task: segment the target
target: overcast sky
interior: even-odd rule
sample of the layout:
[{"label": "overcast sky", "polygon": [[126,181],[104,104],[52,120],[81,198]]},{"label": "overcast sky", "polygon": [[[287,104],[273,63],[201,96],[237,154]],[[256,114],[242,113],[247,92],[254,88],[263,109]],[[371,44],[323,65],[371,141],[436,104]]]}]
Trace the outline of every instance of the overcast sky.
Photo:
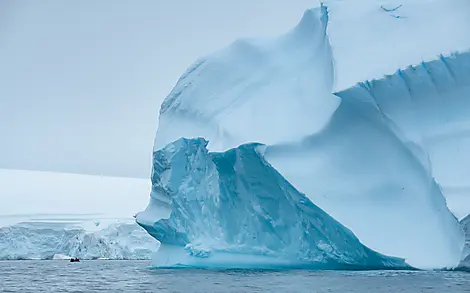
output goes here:
[{"label": "overcast sky", "polygon": [[185,68],[198,57],[222,47],[239,37],[280,34],[296,24],[305,9],[318,5],[318,0],[275,1],[271,0],[247,0],[233,1],[211,0],[141,0],[137,1],[107,0],[78,0],[74,1],[50,0],[33,1],[23,0],[0,0],[0,168],[39,170],[132,177],[147,177],[150,172],[150,161],[154,135],[157,127],[159,106]]}]

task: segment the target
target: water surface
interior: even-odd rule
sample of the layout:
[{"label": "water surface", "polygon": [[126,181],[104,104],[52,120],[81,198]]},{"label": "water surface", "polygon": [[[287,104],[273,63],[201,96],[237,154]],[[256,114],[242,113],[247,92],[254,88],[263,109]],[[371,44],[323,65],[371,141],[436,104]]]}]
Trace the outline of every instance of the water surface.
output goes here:
[{"label": "water surface", "polygon": [[177,269],[151,269],[149,261],[83,261],[79,263],[70,263],[66,261],[0,261],[0,292],[331,292],[392,292],[413,293],[422,292],[451,293],[470,292],[470,273],[462,272],[384,271],[274,271],[228,270]]}]

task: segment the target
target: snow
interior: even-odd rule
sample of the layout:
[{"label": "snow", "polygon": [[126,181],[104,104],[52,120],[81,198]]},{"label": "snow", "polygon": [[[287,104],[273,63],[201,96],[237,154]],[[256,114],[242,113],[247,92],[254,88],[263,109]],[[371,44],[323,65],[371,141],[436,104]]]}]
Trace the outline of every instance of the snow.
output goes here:
[{"label": "snow", "polygon": [[120,178],[32,171],[0,169],[0,249],[0,259],[52,259],[54,254],[64,254],[82,258],[106,257],[115,259],[130,258],[150,258],[158,243],[136,224],[133,217],[136,211],[145,206],[150,183],[147,179]]},{"label": "snow", "polygon": [[[237,41],[213,55],[202,58],[187,70],[163,104],[154,147],[155,152],[181,137],[203,137],[209,141],[208,150],[224,151],[244,143],[258,142],[267,145],[265,159],[299,191],[303,193],[315,204],[351,230],[363,244],[381,253],[405,258],[409,264],[421,268],[455,267],[459,263],[464,241],[463,231],[448,206],[460,219],[470,212],[467,170],[470,166],[470,158],[463,150],[468,149],[469,109],[470,40],[468,36],[470,2],[462,0],[415,0],[406,2],[361,0],[357,1],[328,1],[325,6],[308,10],[297,27],[278,38]],[[165,217],[171,211],[169,202],[153,197],[149,207]],[[145,217],[152,219],[150,211]]]},{"label": "snow", "polygon": [[[264,147],[258,144],[243,145],[223,153],[209,153],[206,147],[208,142],[201,138],[192,140],[180,139],[154,154],[154,167],[152,175],[153,186],[149,208],[137,215],[137,222],[163,245],[154,257],[153,265],[161,267],[170,267],[175,266],[241,268],[270,267],[297,268],[301,267],[334,269],[345,268],[407,268],[403,260],[385,256],[373,251],[361,244],[354,234],[316,206],[306,197],[300,193],[264,160],[262,154]],[[157,204],[165,201],[171,212],[164,215],[152,212]]]}]

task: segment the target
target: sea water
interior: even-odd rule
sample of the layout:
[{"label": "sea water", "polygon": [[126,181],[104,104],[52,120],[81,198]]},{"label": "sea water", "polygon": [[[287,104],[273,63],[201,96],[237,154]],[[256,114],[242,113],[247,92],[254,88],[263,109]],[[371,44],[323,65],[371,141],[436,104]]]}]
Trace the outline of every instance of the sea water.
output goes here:
[{"label": "sea water", "polygon": [[0,292],[362,292],[402,292],[406,293],[423,292],[449,292],[453,293],[470,292],[470,273],[461,271],[308,271],[304,270],[296,271],[228,270],[178,269],[156,269],[151,267],[149,261],[106,261],[96,260],[77,263],[71,263],[67,261],[0,261]]}]

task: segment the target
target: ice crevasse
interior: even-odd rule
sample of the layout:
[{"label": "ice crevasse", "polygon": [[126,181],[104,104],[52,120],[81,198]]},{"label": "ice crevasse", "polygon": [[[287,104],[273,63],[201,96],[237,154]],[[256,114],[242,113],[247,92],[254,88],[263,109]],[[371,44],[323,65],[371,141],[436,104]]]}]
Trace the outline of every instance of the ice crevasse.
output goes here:
[{"label": "ice crevasse", "polygon": [[461,0],[445,1],[416,0],[401,4],[394,1],[372,1],[362,0],[352,5],[337,0],[307,11],[296,28],[275,39],[240,40],[217,52],[194,63],[183,75],[162,105],[155,142],[151,200],[146,210],[137,215],[137,222],[163,245],[155,257],[155,265],[229,265],[235,252],[245,264],[261,265],[278,261],[284,266],[299,265],[375,267],[403,266],[399,258],[418,268],[457,267],[462,255],[464,235],[456,217],[463,218],[470,210],[466,170],[470,165],[470,157],[465,150],[470,146],[470,39],[467,35],[470,24],[470,3]]}]

